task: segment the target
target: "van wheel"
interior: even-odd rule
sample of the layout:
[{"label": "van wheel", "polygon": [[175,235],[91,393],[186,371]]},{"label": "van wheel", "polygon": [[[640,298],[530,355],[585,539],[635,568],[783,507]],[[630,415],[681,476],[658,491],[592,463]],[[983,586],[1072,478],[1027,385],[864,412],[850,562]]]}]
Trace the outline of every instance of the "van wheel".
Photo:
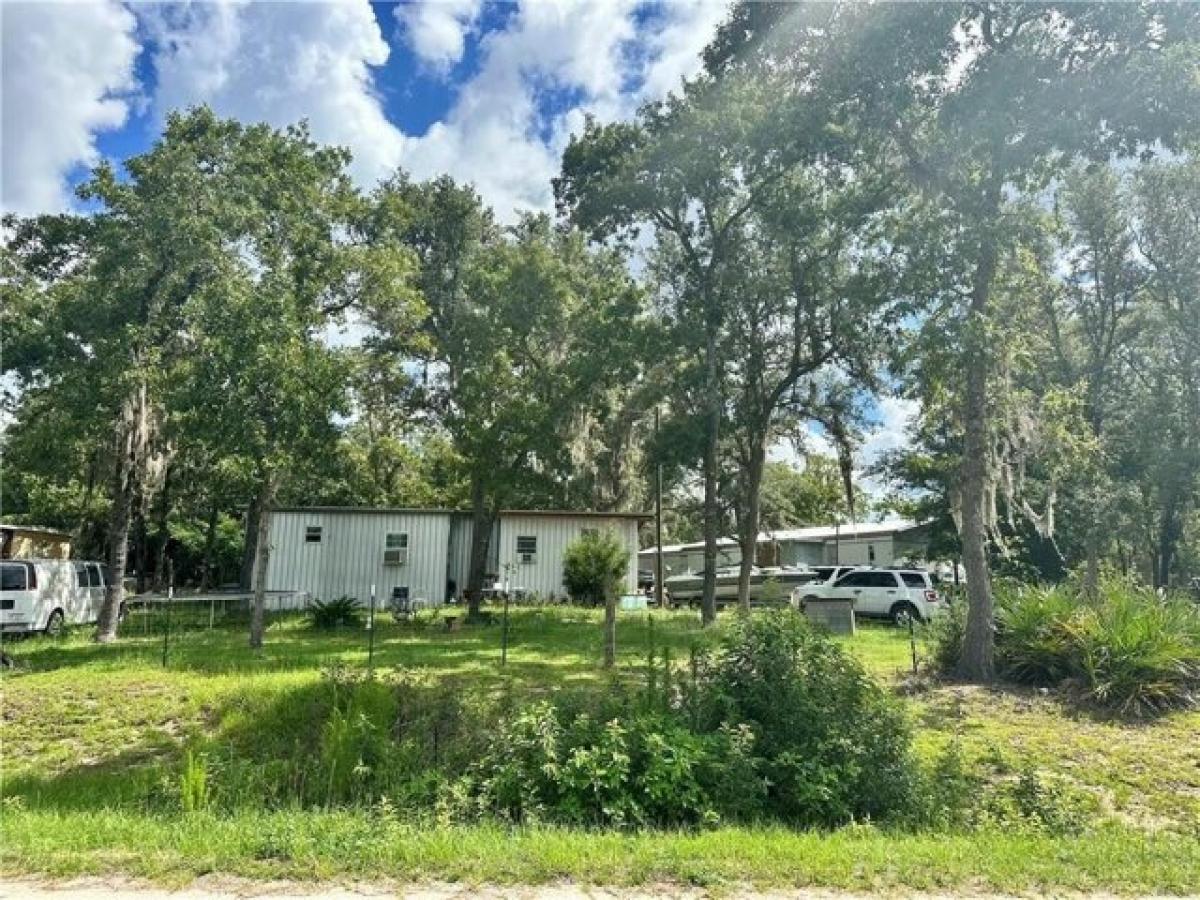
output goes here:
[{"label": "van wheel", "polygon": [[903,601],[894,605],[890,611],[890,617],[893,624],[903,627],[907,627],[910,622],[915,623],[919,623],[921,619],[919,612],[911,603]]},{"label": "van wheel", "polygon": [[45,627],[45,634],[49,636],[57,636],[61,635],[64,629],[64,615],[61,609],[56,609],[51,612]]}]

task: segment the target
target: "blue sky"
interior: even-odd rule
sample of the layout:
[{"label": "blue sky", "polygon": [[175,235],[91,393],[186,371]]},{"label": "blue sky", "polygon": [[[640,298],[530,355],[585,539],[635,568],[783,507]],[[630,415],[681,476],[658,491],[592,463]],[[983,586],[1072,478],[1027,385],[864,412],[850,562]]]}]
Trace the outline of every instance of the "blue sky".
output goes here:
[{"label": "blue sky", "polygon": [[475,183],[505,221],[522,209],[546,209],[561,149],[588,113],[609,120],[630,115],[641,102],[662,96],[699,68],[698,55],[726,11],[722,0],[676,0],[670,3],[612,0],[486,3],[481,0],[438,0],[432,3],[298,2],[230,0],[161,4],[78,0],[67,3],[3,2],[3,207],[26,215],[72,208],[72,186],[100,159],[120,160],[149,146],[169,110],[206,102],[220,114],[281,125],[307,117],[317,139],[350,147],[355,156],[353,175],[365,187],[401,166],[421,178],[444,172]]}]

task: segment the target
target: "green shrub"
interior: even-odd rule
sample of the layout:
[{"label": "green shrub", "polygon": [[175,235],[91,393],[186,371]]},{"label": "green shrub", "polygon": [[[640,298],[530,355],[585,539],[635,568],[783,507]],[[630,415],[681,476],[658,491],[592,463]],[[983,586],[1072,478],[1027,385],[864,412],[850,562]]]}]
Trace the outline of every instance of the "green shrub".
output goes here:
[{"label": "green shrub", "polygon": [[756,768],[765,786],[764,809],[773,817],[795,825],[833,827],[859,818],[882,820],[906,812],[911,803],[916,774],[907,725],[899,706],[837,642],[814,631],[803,617],[788,609],[737,620],[717,646],[699,654],[694,682],[686,694],[692,719],[703,734],[743,724],[753,733]]},{"label": "green shrub", "polygon": [[932,619],[924,628],[924,637],[929,649],[931,664],[934,670],[943,673],[952,673],[958,668],[965,634],[966,614],[966,598],[948,604],[942,614]]},{"label": "green shrub", "polygon": [[324,602],[315,599],[309,612],[310,623],[314,628],[327,629],[346,626],[358,627],[363,626],[362,609],[356,598],[343,596],[336,599]]},{"label": "green shrub", "polygon": [[577,602],[595,605],[605,602],[606,597],[619,590],[619,585],[628,565],[629,553],[612,530],[587,531],[567,546],[563,559],[563,581],[572,599]]}]

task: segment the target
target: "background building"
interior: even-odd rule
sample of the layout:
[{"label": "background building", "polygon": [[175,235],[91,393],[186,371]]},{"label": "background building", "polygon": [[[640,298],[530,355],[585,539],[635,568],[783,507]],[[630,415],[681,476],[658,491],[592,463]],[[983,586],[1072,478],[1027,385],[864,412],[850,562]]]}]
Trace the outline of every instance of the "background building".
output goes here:
[{"label": "background building", "polygon": [[[930,527],[928,523],[918,523],[907,520],[890,520],[882,522],[810,527],[766,532],[759,535],[755,561],[760,565],[784,566],[845,564],[889,566],[904,562],[924,561],[927,556]],[[685,544],[663,545],[664,576],[702,572],[704,545],[703,541]],[[718,541],[717,565],[721,568],[740,564],[741,552],[737,543],[728,537]],[[639,551],[639,566],[643,569],[654,570],[655,547]]]}]

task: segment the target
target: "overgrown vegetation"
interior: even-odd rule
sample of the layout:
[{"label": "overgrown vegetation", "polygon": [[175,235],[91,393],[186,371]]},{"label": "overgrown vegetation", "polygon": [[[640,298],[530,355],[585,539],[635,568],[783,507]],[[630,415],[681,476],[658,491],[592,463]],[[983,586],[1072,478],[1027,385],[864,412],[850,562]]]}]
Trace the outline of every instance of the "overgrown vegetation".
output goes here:
[{"label": "overgrown vegetation", "polygon": [[[1034,587],[1007,586],[999,594],[996,643],[998,672],[1005,678],[1018,683],[1052,687],[1064,686],[1086,703],[1124,715],[1139,716],[1155,715],[1174,708],[1193,708],[1200,704],[1200,606],[1182,597],[1162,597],[1151,591],[1116,579],[1103,582],[1093,598],[1085,597],[1074,584]],[[961,641],[961,612],[936,624],[933,634],[934,664],[947,673],[954,670]]]},{"label": "overgrown vegetation", "polygon": [[180,632],[164,670],[159,637],[129,637],[102,652],[82,636],[24,641],[11,648],[19,667],[5,677],[2,867],[10,871],[119,871],[177,877],[214,869],[251,875],[457,877],[526,882],[562,878],[632,884],[662,878],[711,884],[730,879],[782,885],[805,882],[856,887],[986,885],[1006,890],[1052,886],[1167,891],[1194,882],[1200,869],[1200,781],[1189,755],[1200,712],[1175,713],[1145,727],[1065,714],[1056,696],[940,687],[904,700],[889,690],[889,680],[907,668],[907,637],[896,629],[866,626],[850,639],[819,638],[785,612],[722,625],[719,635],[706,635],[690,613],[621,614],[618,666],[600,669],[600,611],[514,608],[511,614],[507,665],[500,667],[500,628],[481,625],[447,633],[436,617],[379,625],[372,676],[366,668],[366,635],[360,630],[313,631],[302,617],[276,619],[262,654],[251,652],[234,628]]}]

